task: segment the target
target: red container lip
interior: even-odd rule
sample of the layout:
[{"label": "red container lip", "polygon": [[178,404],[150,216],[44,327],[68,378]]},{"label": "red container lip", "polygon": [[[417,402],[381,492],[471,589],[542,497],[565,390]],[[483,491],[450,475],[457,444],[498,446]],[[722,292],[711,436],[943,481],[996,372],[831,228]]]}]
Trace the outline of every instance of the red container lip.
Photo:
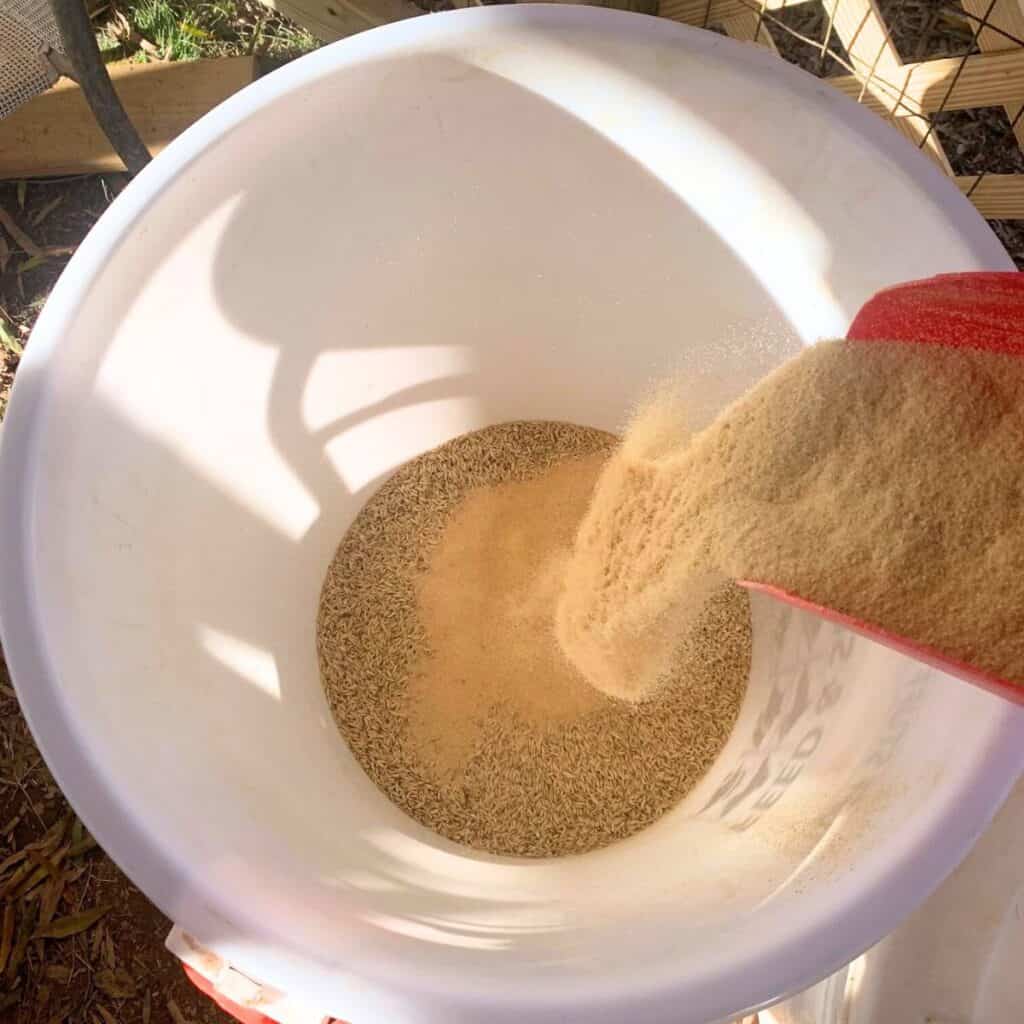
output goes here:
[{"label": "red container lip", "polygon": [[[861,308],[847,334],[848,340],[928,343],[981,349],[1024,356],[1024,273],[978,272],[944,275],[894,286],[878,293]],[[946,655],[942,651],[811,601],[769,583],[740,581],[745,588],[759,591],[837,623],[1012,702],[1024,706],[1024,687]]]},{"label": "red container lip", "polygon": [[976,272],[944,275],[898,285],[879,292],[860,309],[847,334],[848,340],[865,341],[879,340],[933,343],[956,347],[969,347],[1014,354],[1024,354],[1024,275],[1016,272]]},{"label": "red container lip", "polygon": [[777,586],[756,581],[740,580],[739,585],[749,590],[766,593],[774,598],[801,609],[812,612],[823,619],[834,622],[887,647],[912,657],[916,660],[947,673],[1018,705],[1024,705],[1024,686],[1015,684],[1000,677],[948,656],[937,648],[922,644],[873,624],[811,601]]}]

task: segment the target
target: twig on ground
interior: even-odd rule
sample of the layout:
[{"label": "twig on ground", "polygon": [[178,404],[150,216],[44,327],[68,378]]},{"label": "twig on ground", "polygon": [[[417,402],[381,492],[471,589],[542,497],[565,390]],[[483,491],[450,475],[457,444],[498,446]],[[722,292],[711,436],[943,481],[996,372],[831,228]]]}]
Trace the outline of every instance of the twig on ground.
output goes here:
[{"label": "twig on ground", "polygon": [[30,256],[40,256],[44,250],[36,244],[34,240],[21,229],[6,210],[0,207],[0,224],[22,250]]}]

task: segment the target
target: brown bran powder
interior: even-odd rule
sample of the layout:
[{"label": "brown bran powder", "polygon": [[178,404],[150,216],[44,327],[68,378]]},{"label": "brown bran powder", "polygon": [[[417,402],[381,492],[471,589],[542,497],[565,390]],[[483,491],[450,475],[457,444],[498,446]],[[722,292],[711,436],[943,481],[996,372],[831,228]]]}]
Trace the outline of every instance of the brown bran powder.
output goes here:
[{"label": "brown bran powder", "polygon": [[666,666],[667,681],[652,700],[633,704],[612,699],[590,687],[566,660],[556,641],[552,624],[573,539],[616,439],[598,430],[547,422],[497,425],[456,439],[401,467],[365,506],[342,541],[324,582],[318,627],[318,645],[323,683],[337,724],[361,765],[386,795],[416,820],[457,842],[502,855],[551,856],[592,850],[636,832],[670,809],[706,771],[729,735],[745,690],[750,658],[749,606],[743,590],[721,585],[701,610]]},{"label": "brown bran powder", "polygon": [[670,392],[662,395],[640,412],[603,472],[578,536],[556,617],[559,641],[570,658],[600,690],[626,699],[649,698],[670,666],[675,637],[702,609],[704,596],[725,578],[767,582],[933,647],[1014,682],[1024,683],[1024,363],[1014,356],[924,344],[837,341],[813,346],[771,374],[700,432],[685,438],[683,410]]}]

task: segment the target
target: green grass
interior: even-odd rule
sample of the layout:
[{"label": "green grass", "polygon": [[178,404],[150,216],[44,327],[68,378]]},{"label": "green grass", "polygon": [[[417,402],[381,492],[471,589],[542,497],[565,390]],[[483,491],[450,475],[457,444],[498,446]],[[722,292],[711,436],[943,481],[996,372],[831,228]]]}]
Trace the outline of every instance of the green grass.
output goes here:
[{"label": "green grass", "polygon": [[140,35],[156,46],[162,59],[169,60],[196,60],[204,55],[203,46],[215,37],[210,31],[200,26],[197,14],[185,7],[173,4],[165,0],[140,0],[131,6],[131,21]]},{"label": "green grass", "polygon": [[256,0],[119,0],[111,9],[110,17],[98,27],[98,41],[106,59],[128,59],[142,61],[154,59],[184,61],[216,57],[257,54],[280,58],[291,58],[310,51],[321,44],[309,33]]}]

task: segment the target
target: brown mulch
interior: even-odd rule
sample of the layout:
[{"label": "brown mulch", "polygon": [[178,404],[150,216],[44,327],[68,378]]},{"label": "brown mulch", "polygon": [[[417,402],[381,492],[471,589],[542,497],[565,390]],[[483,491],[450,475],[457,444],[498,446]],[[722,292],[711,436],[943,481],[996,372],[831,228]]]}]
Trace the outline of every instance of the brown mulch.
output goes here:
[{"label": "brown mulch", "polygon": [[22,348],[49,292],[76,247],[126,182],[127,175],[110,174],[101,176],[83,175],[27,181],[0,181],[0,418],[3,414]]}]

